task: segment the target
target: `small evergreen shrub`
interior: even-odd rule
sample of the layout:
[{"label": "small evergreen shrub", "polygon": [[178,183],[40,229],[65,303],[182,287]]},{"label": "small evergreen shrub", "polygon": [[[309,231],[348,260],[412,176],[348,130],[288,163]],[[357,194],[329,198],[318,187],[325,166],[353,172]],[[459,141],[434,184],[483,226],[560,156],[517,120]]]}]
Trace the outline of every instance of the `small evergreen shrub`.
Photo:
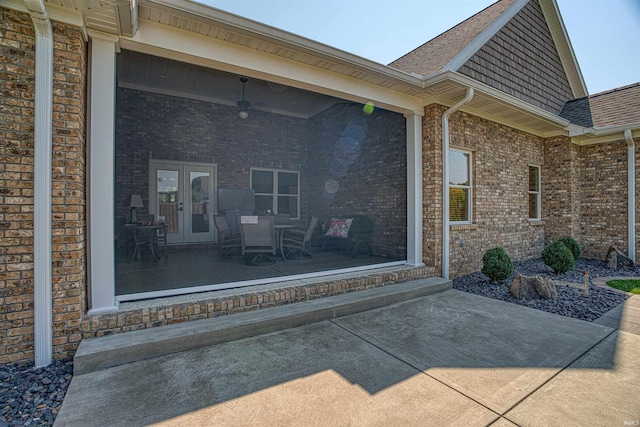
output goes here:
[{"label": "small evergreen shrub", "polygon": [[572,269],[575,263],[575,259],[570,249],[563,243],[559,240],[557,240],[545,248],[542,252],[541,256],[546,265],[552,268],[555,274],[563,273]]},{"label": "small evergreen shrub", "polygon": [[580,258],[581,252],[580,248],[577,242],[573,238],[569,237],[564,237],[559,239],[567,248],[571,251],[575,261],[576,261]]},{"label": "small evergreen shrub", "polygon": [[481,272],[492,280],[493,282],[507,279],[514,271],[513,263],[502,247],[495,247],[486,251],[483,257],[483,266]]}]

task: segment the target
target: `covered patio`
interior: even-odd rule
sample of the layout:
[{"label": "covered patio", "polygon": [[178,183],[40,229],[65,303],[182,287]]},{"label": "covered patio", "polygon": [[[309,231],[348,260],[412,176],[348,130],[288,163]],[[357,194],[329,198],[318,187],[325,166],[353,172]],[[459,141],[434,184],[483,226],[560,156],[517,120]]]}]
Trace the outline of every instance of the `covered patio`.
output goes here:
[{"label": "covered patio", "polygon": [[[407,257],[407,153],[406,119],[400,114],[376,107],[371,103],[360,103],[263,80],[129,50],[122,50],[116,57],[117,82],[116,95],[114,221],[116,236],[115,276],[117,301],[125,301],[244,286],[338,271],[356,271],[367,266],[405,264]],[[268,267],[247,266],[237,259],[224,259],[219,248],[219,234],[213,220],[214,215],[224,215],[233,232],[238,232],[241,216],[270,215],[286,216],[292,225],[305,229],[314,216],[320,218],[320,226],[315,230],[311,258],[297,261],[278,259],[277,263]],[[334,218],[350,220],[355,217],[365,218],[372,225],[366,243],[356,258],[346,251],[322,251],[324,234]],[[164,221],[169,256],[158,261],[130,256],[132,241],[132,215],[155,223]],[[137,206],[134,211],[132,201],[138,196]],[[337,249],[349,247],[340,241]]]}]

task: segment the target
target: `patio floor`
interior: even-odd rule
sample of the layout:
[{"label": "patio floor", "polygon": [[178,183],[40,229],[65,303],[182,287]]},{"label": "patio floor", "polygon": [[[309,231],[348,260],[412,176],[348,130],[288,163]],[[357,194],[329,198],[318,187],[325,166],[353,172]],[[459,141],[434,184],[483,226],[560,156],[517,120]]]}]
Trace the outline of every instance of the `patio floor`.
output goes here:
[{"label": "patio floor", "polygon": [[248,266],[243,263],[241,257],[232,257],[223,259],[218,248],[183,249],[178,251],[169,251],[169,257],[161,257],[157,263],[147,254],[143,254],[142,259],[131,262],[117,262],[115,267],[116,273],[116,296],[182,288],[288,276],[393,262],[398,260],[383,257],[360,254],[353,259],[347,251],[323,251],[319,248],[312,247],[310,251],[314,257],[308,259],[283,261],[280,256],[275,257],[276,263],[270,266]]}]

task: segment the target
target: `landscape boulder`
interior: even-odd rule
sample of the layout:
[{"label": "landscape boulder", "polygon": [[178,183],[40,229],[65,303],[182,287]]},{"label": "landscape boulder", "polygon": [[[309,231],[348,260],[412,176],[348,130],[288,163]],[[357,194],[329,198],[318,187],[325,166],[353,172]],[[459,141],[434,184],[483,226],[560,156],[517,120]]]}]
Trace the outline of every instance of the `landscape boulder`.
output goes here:
[{"label": "landscape boulder", "polygon": [[615,270],[622,269],[635,270],[635,263],[630,258],[625,255],[618,249],[614,246],[610,246],[608,250],[605,258],[605,262],[610,269]]},{"label": "landscape boulder", "polygon": [[517,298],[525,300],[532,299],[553,299],[557,298],[557,292],[555,283],[552,279],[542,276],[524,276],[520,274],[516,274],[509,287],[509,292]]}]

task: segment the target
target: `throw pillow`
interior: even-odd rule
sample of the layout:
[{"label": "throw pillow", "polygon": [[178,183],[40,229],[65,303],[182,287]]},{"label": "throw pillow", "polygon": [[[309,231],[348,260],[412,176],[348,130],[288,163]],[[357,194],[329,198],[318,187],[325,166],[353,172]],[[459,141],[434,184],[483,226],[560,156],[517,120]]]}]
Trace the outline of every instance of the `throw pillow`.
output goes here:
[{"label": "throw pillow", "polygon": [[332,218],[330,225],[325,235],[329,237],[347,238],[348,236],[349,229],[354,218]]}]

